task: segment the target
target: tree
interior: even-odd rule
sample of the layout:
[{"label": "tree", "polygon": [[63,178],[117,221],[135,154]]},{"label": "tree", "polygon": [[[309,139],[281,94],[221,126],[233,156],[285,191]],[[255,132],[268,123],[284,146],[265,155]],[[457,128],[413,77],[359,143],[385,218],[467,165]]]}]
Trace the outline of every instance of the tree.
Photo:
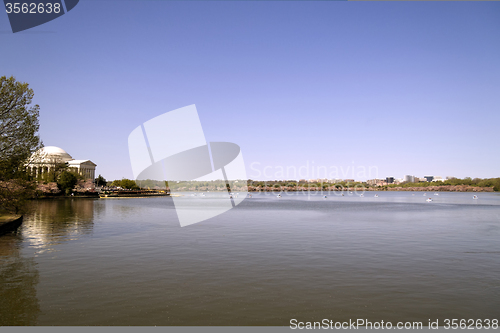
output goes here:
[{"label": "tree", "polygon": [[38,119],[39,115],[39,105],[31,105],[34,93],[27,83],[23,83],[16,81],[14,77],[7,78],[5,75],[0,78],[0,179],[4,180],[25,177],[26,175],[23,166],[32,153],[41,148],[42,144],[38,135],[39,125]]},{"label": "tree", "polygon": [[124,178],[121,180],[117,180],[113,181],[112,185],[115,186],[121,187],[125,189],[139,189],[139,186],[137,186],[136,182],[132,180]]},{"label": "tree", "polygon": [[62,172],[67,171],[69,166],[67,162],[63,162],[61,159],[57,158],[52,158],[51,160],[46,163],[49,169],[42,180],[50,182],[57,182],[57,180]]},{"label": "tree", "polygon": [[77,183],[78,179],[76,175],[72,172],[68,171],[63,171],[60,175],[57,181],[57,183],[61,190],[64,190],[66,194],[69,194],[73,189]]},{"label": "tree", "polygon": [[99,175],[95,180],[96,185],[99,186],[106,186],[107,182],[106,179],[99,174]]},{"label": "tree", "polygon": [[126,189],[139,189],[139,188],[134,180],[124,179],[122,179],[121,186],[122,187]]},{"label": "tree", "polygon": [[27,213],[30,209],[29,201],[35,197],[36,189],[36,185],[32,182],[22,179],[12,179],[14,180],[0,181],[0,207],[2,211],[12,214],[22,214]]}]

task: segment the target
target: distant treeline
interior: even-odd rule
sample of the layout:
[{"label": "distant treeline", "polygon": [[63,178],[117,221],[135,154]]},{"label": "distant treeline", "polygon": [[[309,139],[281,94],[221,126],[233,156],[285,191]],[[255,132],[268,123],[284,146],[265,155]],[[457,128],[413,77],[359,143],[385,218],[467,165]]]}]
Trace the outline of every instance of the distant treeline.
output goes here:
[{"label": "distant treeline", "polygon": [[298,189],[305,189],[309,188],[320,189],[324,189],[339,188],[337,189],[348,188],[360,187],[362,186],[366,187],[366,184],[359,182],[347,182],[343,181],[334,183],[322,182],[318,182],[298,181],[294,180],[272,181],[262,181],[248,180],[248,186],[255,188],[285,188],[289,190]]},{"label": "distant treeline", "polygon": [[203,181],[163,181],[147,179],[145,180],[136,180],[124,179],[112,181],[107,183],[108,186],[115,186],[127,189],[150,189],[163,190],[167,189],[173,192],[180,191],[224,191],[228,190],[235,191],[244,190],[246,186],[246,182],[243,180],[229,181],[229,188],[225,180]]},{"label": "distant treeline", "polygon": [[[322,182],[314,182],[290,180],[274,181],[263,181],[249,180],[245,182],[244,180],[229,181],[230,191],[244,190],[245,185],[252,189],[285,189],[289,190],[320,189],[337,189],[358,188],[362,187],[367,188],[376,188],[380,189],[399,188],[453,186],[463,185],[477,187],[491,187],[496,191],[500,191],[500,178],[491,178],[485,179],[468,177],[462,179],[456,178],[452,178],[445,181],[421,182],[408,182],[397,184],[391,184],[380,186],[369,185],[365,182],[347,182],[343,181],[334,183]],[[125,179],[108,182],[108,185],[119,186],[126,188],[159,189],[164,189],[168,188],[172,191],[217,191],[224,190],[227,186],[226,181],[222,180],[206,181],[184,181],[180,182],[174,181],[140,180],[134,181]]]},{"label": "distant treeline", "polygon": [[500,178],[486,178],[488,179],[474,178],[467,177],[462,179],[456,178],[447,179],[446,181],[420,182],[411,183],[413,182],[407,182],[399,184],[390,184],[386,187],[420,187],[441,186],[452,185],[450,186],[464,185],[482,187],[493,187],[494,191],[500,191]]},{"label": "distant treeline", "polygon": [[298,187],[329,188],[333,187],[340,188],[352,188],[358,186],[362,186],[366,188],[395,188],[399,187],[403,188],[416,187],[447,186],[453,186],[462,185],[482,187],[492,187],[496,191],[500,191],[500,178],[490,178],[486,179],[466,177],[462,179],[456,178],[452,178],[445,181],[421,182],[406,182],[398,184],[390,184],[381,186],[369,185],[365,182],[345,182],[345,181],[333,183],[319,182],[309,182],[305,181],[299,182],[294,180],[278,181],[259,181],[249,180],[248,183],[249,186],[265,188],[266,187],[286,187],[291,188]]}]

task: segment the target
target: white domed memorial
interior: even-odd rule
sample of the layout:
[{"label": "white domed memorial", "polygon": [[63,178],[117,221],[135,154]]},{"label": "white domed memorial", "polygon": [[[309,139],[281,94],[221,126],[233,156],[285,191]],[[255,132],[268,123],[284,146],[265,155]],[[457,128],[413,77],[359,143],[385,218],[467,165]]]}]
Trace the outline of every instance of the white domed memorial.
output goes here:
[{"label": "white domed memorial", "polygon": [[34,177],[39,178],[52,172],[62,164],[67,163],[68,167],[73,169],[87,179],[95,179],[95,169],[97,165],[88,159],[82,159],[76,160],[64,150],[61,148],[53,146],[48,146],[43,148],[32,154],[26,166],[30,174]]}]

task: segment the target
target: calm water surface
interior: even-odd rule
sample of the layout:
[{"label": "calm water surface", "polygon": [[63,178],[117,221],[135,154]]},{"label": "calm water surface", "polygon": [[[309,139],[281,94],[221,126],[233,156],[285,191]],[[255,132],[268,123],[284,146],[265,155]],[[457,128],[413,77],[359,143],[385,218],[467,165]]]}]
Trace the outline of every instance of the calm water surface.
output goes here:
[{"label": "calm water surface", "polygon": [[[171,198],[79,199],[39,201],[18,232],[0,237],[0,325],[273,325],[288,326],[291,318],[305,321],[328,319],[339,321],[361,318],[373,321],[424,321],[451,318],[497,318],[500,311],[500,194],[479,192],[479,200],[472,200],[472,193],[459,193],[379,192],[376,199],[373,192],[366,192],[363,197],[330,195],[326,199],[319,195],[285,195],[279,199],[272,195],[254,195],[229,212],[201,223],[180,228]],[[193,196],[185,200],[204,200]],[[424,201],[431,196],[434,202]]]}]

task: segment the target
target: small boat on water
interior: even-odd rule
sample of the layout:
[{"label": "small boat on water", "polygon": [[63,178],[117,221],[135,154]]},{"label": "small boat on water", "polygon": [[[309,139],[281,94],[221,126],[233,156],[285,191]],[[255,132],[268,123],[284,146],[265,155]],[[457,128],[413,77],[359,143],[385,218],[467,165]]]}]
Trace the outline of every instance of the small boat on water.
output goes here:
[{"label": "small boat on water", "polygon": [[326,197],[328,196],[324,195],[324,199],[328,198]]},{"label": "small boat on water", "polygon": [[99,197],[102,198],[109,198],[130,197],[151,197],[166,196],[170,196],[170,193],[166,191],[146,190],[119,190],[117,191],[103,191],[99,193]]},{"label": "small boat on water", "polygon": [[378,197],[378,194],[375,194],[374,197]]},{"label": "small boat on water", "polygon": [[281,197],[280,193],[277,197],[277,198],[281,198]]},{"label": "small boat on water", "polygon": [[434,201],[431,199],[433,198],[429,198],[425,201],[430,202]]},{"label": "small boat on water", "polygon": [[440,194],[438,193],[434,193],[435,196],[438,196]]},{"label": "small boat on water", "polygon": [[360,194],[360,197],[364,197],[364,195],[362,194]]},{"label": "small boat on water", "polygon": [[473,199],[478,199],[478,197],[479,196],[475,195],[474,194]]},{"label": "small boat on water", "polygon": [[423,196],[426,196],[426,193],[424,193]]}]

